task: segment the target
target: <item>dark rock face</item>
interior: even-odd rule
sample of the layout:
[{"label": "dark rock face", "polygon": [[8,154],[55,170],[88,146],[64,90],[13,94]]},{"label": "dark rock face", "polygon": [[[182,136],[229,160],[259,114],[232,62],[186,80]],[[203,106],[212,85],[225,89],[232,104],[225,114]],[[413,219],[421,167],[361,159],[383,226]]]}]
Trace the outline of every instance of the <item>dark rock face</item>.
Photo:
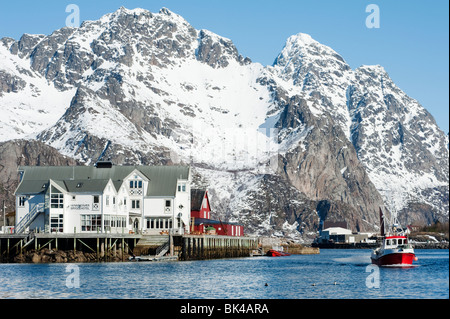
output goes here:
[{"label": "dark rock face", "polygon": [[231,40],[219,37],[206,30],[201,30],[198,38],[199,45],[196,51],[196,56],[198,60],[205,63],[214,68],[223,68],[229,65],[228,59],[233,59],[237,61],[241,64],[250,64],[252,61],[248,58],[244,58],[238,54],[238,51],[234,45]]},{"label": "dark rock face", "polygon": [[[74,165],[79,163],[91,165],[99,159],[108,159],[118,164],[171,165],[179,156],[182,163],[198,168],[194,183],[210,189],[216,216],[245,224],[248,233],[311,240],[323,220],[346,221],[355,232],[377,230],[379,208],[397,211],[401,222],[448,220],[448,138],[437,126],[433,118],[422,106],[399,89],[381,66],[363,66],[353,71],[338,53],[303,34],[291,36],[272,66],[263,67],[240,55],[232,41],[205,30],[197,30],[180,16],[163,7],[159,13],[121,8],[97,21],[86,21],[78,28],[63,28],[48,35],[23,35],[19,41],[8,38],[0,39],[0,55],[12,61],[13,69],[0,69],[0,108],[2,97],[32,89],[35,97],[58,92],[75,92],[52,126],[43,128],[22,140],[11,140],[0,144],[3,192],[13,193],[17,165]],[[278,153],[275,162],[278,168],[272,173],[238,170],[230,164],[223,166],[197,161],[197,153],[184,157],[186,147],[197,144],[192,127],[199,126],[208,140],[206,129],[218,127],[225,121],[236,128],[251,127],[257,130],[264,120],[277,130]],[[390,195],[398,200],[391,206],[389,202]],[[21,131],[20,125],[7,132]],[[266,165],[267,159],[260,159],[260,165]],[[248,109],[255,114],[244,117]],[[39,86],[42,79],[49,87]]]},{"label": "dark rock face", "polygon": [[2,71],[0,71],[0,96],[2,96],[4,92],[5,93],[17,93],[21,90],[26,86],[26,82],[19,77],[14,75],[12,75]]},{"label": "dark rock face", "polygon": [[15,207],[15,202],[14,193],[18,185],[19,179],[17,170],[19,166],[55,166],[78,165],[78,162],[71,158],[62,155],[55,149],[41,142],[34,140],[14,140],[0,143],[0,165],[1,187],[0,191],[3,199],[4,197],[9,211],[14,211]]}]

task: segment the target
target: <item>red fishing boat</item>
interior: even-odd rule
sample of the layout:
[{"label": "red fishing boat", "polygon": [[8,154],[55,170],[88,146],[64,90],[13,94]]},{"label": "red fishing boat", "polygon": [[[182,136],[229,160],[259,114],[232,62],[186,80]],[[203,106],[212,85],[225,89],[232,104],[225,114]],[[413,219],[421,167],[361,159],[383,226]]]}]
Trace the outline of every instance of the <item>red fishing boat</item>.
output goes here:
[{"label": "red fishing boat", "polygon": [[265,254],[268,256],[273,257],[290,256],[291,254],[281,251],[272,249],[271,249]]},{"label": "red fishing boat", "polygon": [[380,207],[380,213],[381,235],[382,241],[380,247],[372,251],[371,259],[373,264],[380,266],[386,266],[407,267],[412,265],[413,261],[417,261],[413,246],[410,243],[402,227],[400,227],[398,223],[395,223],[387,229],[385,229],[385,224],[383,212]]}]

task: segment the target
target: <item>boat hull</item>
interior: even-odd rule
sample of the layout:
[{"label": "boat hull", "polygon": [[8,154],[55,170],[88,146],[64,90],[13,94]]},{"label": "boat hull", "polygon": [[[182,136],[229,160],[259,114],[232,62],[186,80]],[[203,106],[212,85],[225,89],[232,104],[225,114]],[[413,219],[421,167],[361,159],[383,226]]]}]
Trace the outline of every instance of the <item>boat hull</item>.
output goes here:
[{"label": "boat hull", "polygon": [[405,265],[412,265],[414,260],[416,258],[414,253],[389,253],[391,254],[386,254],[379,257],[372,257],[372,264],[375,264],[379,266]]},{"label": "boat hull", "polygon": [[269,250],[266,254],[266,255],[271,257],[275,257],[290,256],[290,254],[284,252],[271,249],[272,250]]}]

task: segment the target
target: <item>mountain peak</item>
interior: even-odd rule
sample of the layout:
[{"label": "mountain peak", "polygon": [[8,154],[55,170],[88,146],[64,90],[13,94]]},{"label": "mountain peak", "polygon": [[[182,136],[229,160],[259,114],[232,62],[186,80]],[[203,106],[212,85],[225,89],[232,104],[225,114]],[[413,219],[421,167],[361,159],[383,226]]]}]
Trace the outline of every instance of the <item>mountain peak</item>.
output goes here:
[{"label": "mountain peak", "polygon": [[149,11],[145,9],[139,8],[132,9],[128,9],[123,6],[121,6],[117,11],[112,14],[135,14],[139,15],[143,13],[149,13]]},{"label": "mountain peak", "polygon": [[164,8],[161,8],[159,12],[160,14],[164,14],[169,16],[173,14],[173,12],[167,8],[166,7],[162,7]]},{"label": "mountain peak", "polygon": [[337,69],[344,71],[350,70],[350,68],[343,58],[335,51],[331,48],[317,41],[307,34],[303,33],[299,33],[289,37],[286,42],[281,52],[272,65],[285,75],[281,75],[285,78],[286,74],[289,78],[293,77],[297,78],[299,74],[305,75],[313,67]]},{"label": "mountain peak", "polygon": [[287,44],[301,44],[305,45],[318,44],[318,42],[312,38],[309,34],[303,33],[299,33],[289,37],[287,41]]}]

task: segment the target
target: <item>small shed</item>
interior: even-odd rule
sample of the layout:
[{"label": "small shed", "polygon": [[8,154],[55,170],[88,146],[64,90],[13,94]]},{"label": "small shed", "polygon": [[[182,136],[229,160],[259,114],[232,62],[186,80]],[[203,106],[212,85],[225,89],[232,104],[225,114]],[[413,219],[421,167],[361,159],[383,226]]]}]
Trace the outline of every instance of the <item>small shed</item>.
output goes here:
[{"label": "small shed", "polygon": [[236,223],[225,222],[214,220],[202,218],[198,218],[192,217],[192,233],[203,234],[217,235],[228,236],[233,236],[237,237],[244,236],[244,226]]}]

